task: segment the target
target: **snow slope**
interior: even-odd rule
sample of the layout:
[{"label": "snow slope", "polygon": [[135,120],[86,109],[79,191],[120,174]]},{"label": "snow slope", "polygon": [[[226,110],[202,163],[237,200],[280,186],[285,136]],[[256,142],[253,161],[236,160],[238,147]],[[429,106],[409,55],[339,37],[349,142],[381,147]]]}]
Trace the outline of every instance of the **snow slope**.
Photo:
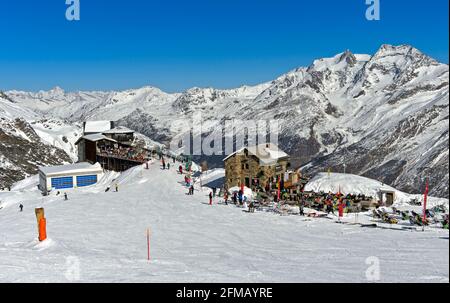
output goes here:
[{"label": "snow slope", "polygon": [[[374,256],[380,259],[380,282],[449,282],[449,256],[448,231],[428,229],[424,232],[368,229],[350,225],[337,224],[327,219],[307,219],[296,216],[278,216],[270,212],[249,214],[233,206],[207,205],[207,192],[197,188],[194,196],[186,196],[187,189],[182,186],[182,177],[174,170],[162,170],[156,161],[148,170],[136,167],[120,175],[108,175],[98,186],[68,191],[69,201],[65,201],[59,196],[42,197],[32,185],[35,180],[26,180],[17,185],[12,192],[0,192],[0,200],[8,200],[8,206],[0,210],[0,282],[245,282],[366,282],[367,258]],[[47,232],[49,240],[38,244],[34,209],[38,206],[44,206],[48,225]],[[147,261],[146,228],[151,228],[151,262]],[[104,192],[105,188],[119,181],[119,192]],[[24,213],[18,212],[17,203],[24,203]]]}]

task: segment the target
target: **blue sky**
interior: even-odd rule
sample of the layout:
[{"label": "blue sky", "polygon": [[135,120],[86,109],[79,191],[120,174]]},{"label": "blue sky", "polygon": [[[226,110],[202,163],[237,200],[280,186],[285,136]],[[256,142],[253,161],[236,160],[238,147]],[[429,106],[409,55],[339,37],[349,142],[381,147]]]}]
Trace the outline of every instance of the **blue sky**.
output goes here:
[{"label": "blue sky", "polygon": [[442,62],[448,63],[448,18],[449,0],[412,1],[408,0],[381,0],[381,20],[368,22],[365,18],[366,0],[329,0],[311,1],[289,0],[128,0],[81,0],[81,21],[70,22],[65,19],[66,0],[1,0],[0,5],[0,90],[20,89],[25,90],[46,90],[58,85],[67,90],[116,90],[152,85],[169,92],[180,91],[194,86],[228,88],[268,81],[296,67],[309,65],[315,58],[331,56],[348,49],[356,53],[374,53],[381,44],[410,44]]}]

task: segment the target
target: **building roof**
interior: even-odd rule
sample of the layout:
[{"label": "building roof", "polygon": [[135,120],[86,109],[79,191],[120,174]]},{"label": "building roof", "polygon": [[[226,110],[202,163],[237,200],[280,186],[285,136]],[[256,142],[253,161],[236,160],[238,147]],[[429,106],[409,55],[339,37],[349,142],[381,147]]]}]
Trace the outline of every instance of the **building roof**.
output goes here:
[{"label": "building roof", "polygon": [[48,167],[39,167],[39,171],[43,173],[47,176],[58,175],[67,175],[93,173],[103,172],[101,165],[97,163],[93,165],[89,163],[85,162],[80,163],[73,164],[67,165],[54,166]]},{"label": "building roof", "polygon": [[118,142],[115,140],[110,138],[105,136],[106,135],[100,134],[89,134],[91,135],[87,135],[80,138],[75,142],[75,145],[78,145],[79,142],[84,139],[85,140],[93,142],[96,142],[102,140],[106,140],[114,142]]},{"label": "building roof", "polygon": [[104,134],[125,134],[134,133],[134,130],[132,130],[126,127],[120,126],[119,126],[112,129],[102,132]]},{"label": "building roof", "polygon": [[102,132],[110,130],[112,126],[112,122],[110,121],[86,121],[84,124],[84,133],[102,133]]},{"label": "building roof", "polygon": [[246,150],[251,154],[257,157],[260,161],[262,165],[271,165],[275,164],[279,160],[290,156],[283,151],[276,145],[271,143],[266,144],[262,144],[250,147],[246,147],[242,148],[226,157],[223,161],[225,161],[237,154],[242,154]]}]

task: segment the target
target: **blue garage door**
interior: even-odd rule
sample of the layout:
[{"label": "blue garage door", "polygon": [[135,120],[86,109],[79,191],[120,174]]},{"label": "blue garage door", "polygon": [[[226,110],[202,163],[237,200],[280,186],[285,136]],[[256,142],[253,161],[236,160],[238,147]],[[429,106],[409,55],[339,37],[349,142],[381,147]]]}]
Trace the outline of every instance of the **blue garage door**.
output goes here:
[{"label": "blue garage door", "polygon": [[79,187],[83,187],[92,185],[97,183],[97,175],[89,175],[85,176],[77,176],[77,186]]},{"label": "blue garage door", "polygon": [[56,189],[60,189],[73,188],[73,177],[63,177],[59,178],[52,178],[51,181],[51,187]]}]

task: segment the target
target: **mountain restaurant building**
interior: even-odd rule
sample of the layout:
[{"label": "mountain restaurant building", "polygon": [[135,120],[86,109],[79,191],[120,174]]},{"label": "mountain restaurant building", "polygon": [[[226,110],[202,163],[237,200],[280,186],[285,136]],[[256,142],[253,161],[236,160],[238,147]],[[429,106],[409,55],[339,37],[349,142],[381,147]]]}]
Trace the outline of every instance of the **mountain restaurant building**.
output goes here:
[{"label": "mountain restaurant building", "polygon": [[270,184],[272,184],[278,180],[284,180],[285,174],[290,166],[290,156],[273,144],[269,143],[250,147],[245,147],[231,154],[223,160],[225,165],[225,185],[227,189],[243,184],[249,188],[259,187],[264,188]]},{"label": "mountain restaurant building", "polygon": [[150,159],[151,155],[151,151],[141,146],[136,146],[134,143],[134,131],[123,127],[119,127],[100,133],[86,135],[80,138],[75,144],[78,148],[78,161],[83,162],[95,163],[99,162],[104,169],[116,171],[124,171],[128,169],[144,163]]}]

